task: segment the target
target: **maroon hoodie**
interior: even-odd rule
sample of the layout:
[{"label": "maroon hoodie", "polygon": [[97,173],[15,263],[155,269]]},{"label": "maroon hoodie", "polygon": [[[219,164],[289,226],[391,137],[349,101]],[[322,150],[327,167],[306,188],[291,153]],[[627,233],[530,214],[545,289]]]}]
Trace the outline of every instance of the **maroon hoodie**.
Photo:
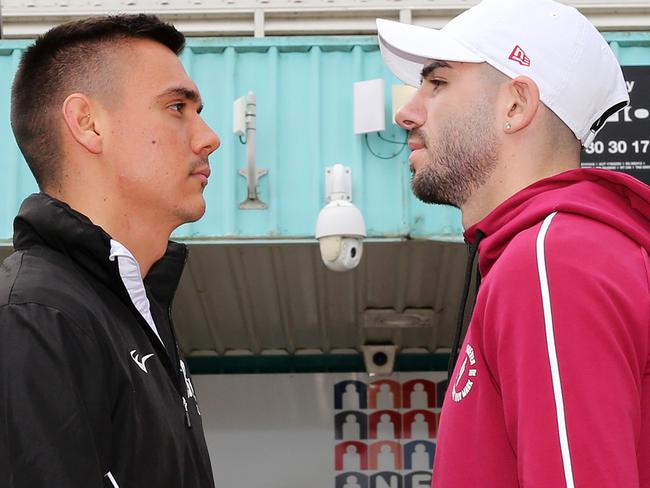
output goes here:
[{"label": "maroon hoodie", "polygon": [[578,169],[541,180],[512,196],[464,234],[470,244],[480,235],[479,264],[482,280],[471,322],[444,401],[431,486],[447,488],[551,488],[566,487],[605,488],[650,487],[650,187],[626,175],[609,171]]}]

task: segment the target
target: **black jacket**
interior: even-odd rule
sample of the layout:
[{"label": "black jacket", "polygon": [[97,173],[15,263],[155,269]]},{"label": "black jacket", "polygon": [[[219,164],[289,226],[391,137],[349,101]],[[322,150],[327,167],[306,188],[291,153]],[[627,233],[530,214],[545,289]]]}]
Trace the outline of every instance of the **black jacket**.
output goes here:
[{"label": "black jacket", "polygon": [[186,247],[171,242],[164,257],[153,266],[144,281],[153,318],[165,346],[158,339],[133,304],[120,277],[117,261],[109,260],[110,236],[65,204],[41,193],[26,198],[14,223],[14,246],[16,250],[0,267],[0,486],[10,488],[93,488],[214,487],[214,483],[200,415],[194,392],[176,341],[171,318],[171,303],[186,260]]}]

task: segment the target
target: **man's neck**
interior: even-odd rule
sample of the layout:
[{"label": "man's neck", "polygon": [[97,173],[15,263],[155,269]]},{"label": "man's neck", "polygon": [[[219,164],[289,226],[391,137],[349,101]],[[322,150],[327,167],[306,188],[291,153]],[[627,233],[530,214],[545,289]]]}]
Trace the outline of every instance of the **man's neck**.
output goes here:
[{"label": "man's neck", "polygon": [[114,239],[123,245],[133,254],[139,265],[143,279],[146,276],[153,264],[165,254],[170,236],[175,226],[151,215],[140,212],[129,211],[128,207],[101,195],[86,196],[77,194],[73,196],[64,193],[64,192],[49,192],[52,196],[65,202],[72,208],[88,217],[94,224],[100,227]]},{"label": "man's neck", "polygon": [[112,230],[98,223],[103,228],[116,240],[122,244],[133,254],[139,265],[142,278],[144,279],[155,262],[164,256],[167,249],[170,233],[165,231],[154,231],[151,226],[143,227],[144,232],[134,232],[133,229],[139,225],[132,221],[130,224],[130,231],[123,228],[115,228]]},{"label": "man's neck", "polygon": [[539,180],[579,167],[579,161],[576,161],[574,156],[563,154],[550,154],[542,160],[527,156],[520,156],[513,153],[511,157],[501,157],[495,169],[486,182],[474,192],[461,207],[463,228],[467,229],[482,220],[502,203],[515,194]]}]

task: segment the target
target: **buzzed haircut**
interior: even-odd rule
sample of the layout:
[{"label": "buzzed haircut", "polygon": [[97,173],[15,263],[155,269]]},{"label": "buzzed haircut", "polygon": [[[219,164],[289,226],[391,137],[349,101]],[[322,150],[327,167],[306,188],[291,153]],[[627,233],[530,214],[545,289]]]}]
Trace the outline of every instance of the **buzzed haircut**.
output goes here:
[{"label": "buzzed haircut", "polygon": [[60,137],[62,104],[69,95],[76,92],[98,96],[110,94],[115,88],[112,84],[110,60],[115,51],[115,46],[130,40],[147,39],[160,43],[178,55],[185,45],[185,38],[175,27],[152,15],[139,14],[95,17],[70,22],[57,26],[38,38],[23,54],[13,83],[11,97],[11,125],[17,143],[41,190],[58,182],[61,170],[62,148]]}]

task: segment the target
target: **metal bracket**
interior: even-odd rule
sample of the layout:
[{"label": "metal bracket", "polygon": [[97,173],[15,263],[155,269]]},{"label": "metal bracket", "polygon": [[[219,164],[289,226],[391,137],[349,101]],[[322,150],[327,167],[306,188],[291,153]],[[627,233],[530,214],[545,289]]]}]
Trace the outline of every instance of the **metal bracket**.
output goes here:
[{"label": "metal bracket", "polygon": [[338,163],[330,167],[327,167],[325,173],[325,186],[326,200],[328,203],[335,200],[341,200],[352,201],[352,180],[351,169],[341,164]]},{"label": "metal bracket", "polygon": [[[239,174],[248,180],[248,196],[246,200],[242,201],[239,205],[240,209],[266,209],[267,205],[257,197],[257,182],[259,178],[269,173],[266,169],[253,169],[256,173],[254,178],[249,178],[249,170],[245,169],[239,170]],[[252,190],[251,189],[252,180],[254,186]]]},{"label": "metal bracket", "polygon": [[246,139],[247,168],[239,171],[239,174],[245,178],[247,182],[247,198],[239,204],[239,209],[266,209],[267,205],[258,198],[258,182],[261,177],[268,174],[268,170],[256,168],[256,100],[254,92],[249,92],[247,96],[246,103],[245,121]]}]

